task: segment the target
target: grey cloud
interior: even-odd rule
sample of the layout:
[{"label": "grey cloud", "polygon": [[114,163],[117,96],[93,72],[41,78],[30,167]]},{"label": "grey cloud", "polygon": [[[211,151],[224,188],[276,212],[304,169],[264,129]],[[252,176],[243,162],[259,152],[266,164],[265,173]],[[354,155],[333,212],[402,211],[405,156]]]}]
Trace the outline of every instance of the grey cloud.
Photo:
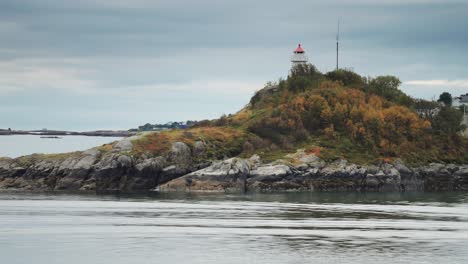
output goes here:
[{"label": "grey cloud", "polygon": [[[395,74],[404,81],[444,79],[457,79],[466,80],[468,63],[464,58],[468,44],[468,2],[459,0],[390,0],[268,1],[264,0],[254,1],[243,0],[231,1],[207,0],[198,1],[100,0],[66,1],[52,0],[2,0],[0,4],[0,86],[1,102],[23,109],[33,109],[37,112],[53,115],[62,105],[51,102],[46,108],[30,96],[42,90],[43,95],[66,100],[73,95],[81,99],[73,103],[73,109],[64,111],[71,116],[85,116],[89,107],[100,112],[102,120],[113,111],[135,112],[145,118],[169,116],[173,119],[185,119],[184,116],[199,119],[210,117],[215,113],[232,111],[245,104],[251,93],[242,90],[236,94],[213,94],[199,87],[203,82],[208,87],[220,82],[261,83],[284,76],[288,73],[290,52],[298,42],[302,42],[312,62],[325,72],[334,68],[336,22],[339,17],[342,21],[341,66],[353,68],[364,75]],[[125,98],[131,91],[145,87],[149,90],[151,101],[141,102],[137,109]],[[413,96],[430,98],[439,90],[435,87],[405,87]],[[224,102],[217,112],[213,106],[204,108],[195,117],[192,110],[200,102],[211,102]],[[82,91],[90,91],[108,95],[107,99],[119,103],[101,105],[98,98],[89,98]],[[16,118],[12,117],[7,121],[26,126],[33,120],[19,110]],[[171,109],[174,114],[158,115],[155,111],[163,111],[169,99],[172,103]],[[6,108],[0,108],[0,128],[7,119]],[[115,126],[128,127],[130,122],[122,119],[121,123],[115,122]],[[175,92],[183,86],[186,92],[192,88],[195,92],[182,94]],[[64,121],[67,126],[74,124]],[[227,89],[235,89],[227,84]]]}]

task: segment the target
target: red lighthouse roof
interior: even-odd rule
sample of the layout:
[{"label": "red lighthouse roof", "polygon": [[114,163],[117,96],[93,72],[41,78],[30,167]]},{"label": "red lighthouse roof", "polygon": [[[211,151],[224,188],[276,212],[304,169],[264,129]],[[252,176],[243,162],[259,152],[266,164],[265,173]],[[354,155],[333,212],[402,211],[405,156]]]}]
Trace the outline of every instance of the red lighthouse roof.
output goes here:
[{"label": "red lighthouse roof", "polygon": [[304,53],[304,50],[301,46],[301,44],[298,44],[298,46],[294,51],[294,53]]}]

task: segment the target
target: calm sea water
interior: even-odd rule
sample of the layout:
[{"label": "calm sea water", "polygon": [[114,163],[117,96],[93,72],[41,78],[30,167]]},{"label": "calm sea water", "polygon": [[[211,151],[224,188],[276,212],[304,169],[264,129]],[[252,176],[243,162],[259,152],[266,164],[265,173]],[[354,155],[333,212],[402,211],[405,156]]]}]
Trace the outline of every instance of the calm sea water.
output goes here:
[{"label": "calm sea water", "polygon": [[2,193],[0,197],[0,255],[1,263],[154,263],[356,263],[369,263],[468,263],[468,193],[363,194],[303,193],[226,196],[222,195],[185,195],[171,194],[140,197],[49,195],[23,195]]},{"label": "calm sea water", "polygon": [[84,150],[121,139],[120,137],[104,137],[82,136],[59,136],[62,137],[58,139],[48,138],[41,138],[40,136],[32,135],[13,135],[9,136],[0,136],[0,157],[17,157],[37,153],[60,153]]}]

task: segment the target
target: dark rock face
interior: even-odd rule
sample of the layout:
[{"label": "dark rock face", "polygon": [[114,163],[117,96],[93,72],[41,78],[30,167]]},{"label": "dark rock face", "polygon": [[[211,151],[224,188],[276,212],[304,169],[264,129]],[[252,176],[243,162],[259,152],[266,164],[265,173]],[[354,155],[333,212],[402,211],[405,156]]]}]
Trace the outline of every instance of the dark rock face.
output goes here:
[{"label": "dark rock face", "polygon": [[393,164],[383,164],[379,166],[361,166],[354,164],[350,164],[345,160],[341,160],[328,164],[314,158],[308,158],[302,157],[303,163],[293,165],[280,161],[269,164],[261,164],[253,158],[247,160],[231,159],[216,163],[209,167],[189,174],[168,182],[160,186],[160,191],[225,192],[233,192],[258,191],[262,192],[281,191],[369,191],[373,192],[396,191],[445,191],[468,190],[468,166],[433,164],[421,168],[409,169],[399,159]]},{"label": "dark rock face", "polygon": [[[24,167],[15,159],[0,159],[0,189],[35,191],[77,191],[110,192],[120,191],[125,192],[135,192],[150,191],[160,184],[184,175],[188,173],[210,165],[210,163],[200,164],[193,164],[189,147],[181,142],[176,142],[167,157],[160,157],[137,160],[120,152],[103,154],[97,149],[92,149],[69,157],[63,160],[43,160]],[[118,146],[128,150],[132,147],[130,141]]]},{"label": "dark rock face", "polygon": [[104,192],[144,192],[153,190],[195,192],[234,192],[257,191],[263,192],[282,191],[367,191],[371,192],[394,191],[445,191],[468,190],[468,165],[440,164],[434,163],[418,168],[408,168],[399,159],[390,164],[363,166],[349,163],[345,160],[338,160],[328,164],[314,155],[301,151],[285,156],[286,160],[280,160],[267,164],[262,163],[259,157],[255,155],[249,159],[233,158],[212,163],[200,161],[200,156],[205,150],[203,142],[198,142],[192,149],[182,142],[175,142],[167,155],[153,158],[136,158],[126,154],[132,147],[131,141],[119,142],[117,151],[103,154],[97,149],[92,149],[61,159],[38,159],[26,164],[17,159],[0,159],[0,190],[9,189],[29,191],[81,191]]}]

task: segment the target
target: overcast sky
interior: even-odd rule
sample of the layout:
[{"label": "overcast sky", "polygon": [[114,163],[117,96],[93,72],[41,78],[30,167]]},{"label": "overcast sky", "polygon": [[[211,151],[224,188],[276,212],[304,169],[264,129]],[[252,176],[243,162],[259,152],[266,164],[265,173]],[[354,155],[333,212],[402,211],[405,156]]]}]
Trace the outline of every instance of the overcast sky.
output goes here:
[{"label": "overcast sky", "polygon": [[402,89],[414,97],[432,98],[444,91],[457,95],[468,92],[468,0],[332,0],[322,1],[300,0],[291,1],[253,0],[151,0],[0,0],[0,128],[29,129],[42,128],[80,130],[107,129],[127,129],[147,122],[154,123],[213,118],[239,110],[265,82],[287,76],[291,52],[301,42],[311,62],[323,72],[333,70],[335,63],[335,39],[337,20],[341,18],[341,66],[353,68],[357,72],[365,76],[396,75],[404,82]]}]

